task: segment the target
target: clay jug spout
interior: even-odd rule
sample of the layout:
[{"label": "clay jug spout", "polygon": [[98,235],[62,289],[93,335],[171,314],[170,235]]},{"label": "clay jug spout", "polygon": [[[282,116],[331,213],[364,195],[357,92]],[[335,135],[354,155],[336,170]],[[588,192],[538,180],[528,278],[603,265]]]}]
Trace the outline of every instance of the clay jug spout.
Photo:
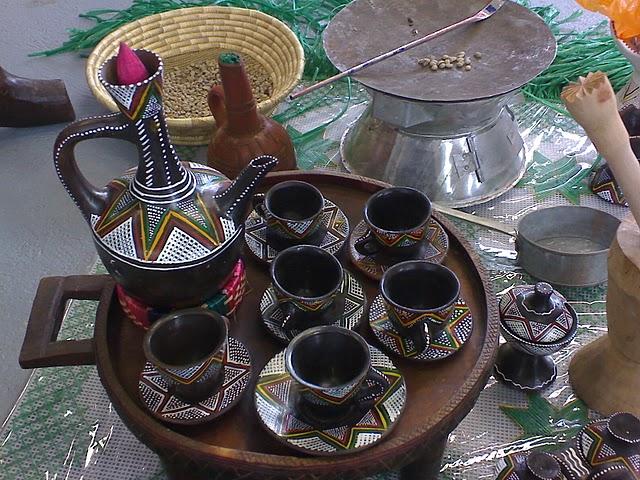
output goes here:
[{"label": "clay jug spout", "polygon": [[254,192],[261,179],[271,170],[277,165],[278,161],[275,157],[267,155],[262,155],[254,159],[244,168],[233,182],[223,193],[216,196],[219,208],[223,214],[233,219],[234,223],[238,225],[242,224],[248,215]]},{"label": "clay jug spout", "polygon": [[218,128],[223,126],[227,121],[227,112],[225,104],[225,96],[223,87],[220,85],[214,85],[209,91],[207,99],[209,108],[216,122]]}]

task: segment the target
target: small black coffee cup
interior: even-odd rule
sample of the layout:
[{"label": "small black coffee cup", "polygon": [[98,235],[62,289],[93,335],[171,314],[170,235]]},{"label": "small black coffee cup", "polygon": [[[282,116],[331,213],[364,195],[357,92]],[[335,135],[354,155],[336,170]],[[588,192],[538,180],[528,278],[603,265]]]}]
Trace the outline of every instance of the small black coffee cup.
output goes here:
[{"label": "small black coffee cup", "polygon": [[320,191],[314,186],[306,182],[292,180],[279,183],[274,186],[265,194],[255,194],[253,200],[254,208],[259,215],[265,219],[267,226],[267,242],[278,251],[290,246],[303,244],[318,245],[322,242],[326,229],[322,221],[322,214],[324,206],[324,199]]},{"label": "small black coffee cup", "polygon": [[273,285],[279,305],[284,314],[282,328],[305,328],[334,322],[338,319],[332,317],[333,309],[330,308],[334,303],[343,281],[343,269],[336,257],[319,247],[308,245],[302,245],[288,248],[280,252],[272,262],[270,268],[270,272]]},{"label": "small black coffee cup", "polygon": [[363,214],[364,220],[368,227],[368,232],[354,243],[356,249],[361,255],[372,256],[384,255],[390,258],[403,259],[408,259],[417,254],[427,236],[428,226],[432,211],[431,202],[425,194],[415,189],[407,187],[391,187],[382,190],[371,196],[366,203]]},{"label": "small black coffee cup", "polygon": [[454,272],[444,266],[421,260],[415,260],[398,263],[387,270],[382,277],[380,289],[389,317],[401,334],[408,336],[414,344],[418,352],[424,351],[429,345],[430,339],[435,338],[442,332],[452,314],[460,293],[460,283]]},{"label": "small black coffee cup", "polygon": [[356,332],[336,326],[321,326],[306,330],[295,337],[285,351],[285,367],[294,380],[299,400],[297,405],[298,413],[311,424],[320,428],[334,427],[349,423],[354,416],[361,415],[373,405],[389,385],[388,379],[372,367],[369,348],[365,340]]},{"label": "small black coffee cup", "polygon": [[211,396],[224,379],[224,361],[228,340],[228,326],[227,319],[218,313],[201,308],[194,308],[175,311],[157,320],[146,333],[143,342],[143,348],[146,358],[156,367],[175,395],[189,402],[197,402]]}]

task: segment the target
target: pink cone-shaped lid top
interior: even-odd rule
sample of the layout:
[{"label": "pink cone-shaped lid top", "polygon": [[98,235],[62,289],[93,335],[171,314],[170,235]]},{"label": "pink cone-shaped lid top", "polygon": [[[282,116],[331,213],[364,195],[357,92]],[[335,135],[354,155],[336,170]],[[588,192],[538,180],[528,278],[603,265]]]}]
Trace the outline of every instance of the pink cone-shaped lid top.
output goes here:
[{"label": "pink cone-shaped lid top", "polygon": [[136,83],[144,80],[149,77],[149,72],[143,63],[130,47],[125,42],[120,42],[119,50],[116,61],[116,71],[119,84],[123,85]]}]

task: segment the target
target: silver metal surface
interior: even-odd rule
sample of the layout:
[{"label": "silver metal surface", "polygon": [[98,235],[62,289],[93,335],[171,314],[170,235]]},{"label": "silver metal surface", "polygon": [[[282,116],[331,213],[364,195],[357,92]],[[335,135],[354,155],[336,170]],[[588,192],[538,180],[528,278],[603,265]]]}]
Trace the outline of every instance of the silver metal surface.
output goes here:
[{"label": "silver metal surface", "polygon": [[534,277],[556,285],[584,287],[598,285],[607,281],[607,259],[610,246],[614,238],[620,222],[616,217],[605,212],[588,207],[574,206],[558,206],[537,210],[526,215],[520,220],[517,231],[497,221],[446,208],[434,203],[434,210],[516,237],[517,261],[524,270]]},{"label": "silver metal surface", "polygon": [[444,103],[408,101],[373,91],[371,104],[357,121],[347,129],[341,140],[340,150],[343,164],[350,172],[382,180],[395,185],[411,186],[425,192],[431,200],[446,206],[459,207],[483,203],[504,193],[518,182],[525,170],[525,148],[513,115],[506,105],[509,96],[500,96],[492,99],[450,104]]},{"label": "silver metal surface", "polygon": [[601,211],[587,207],[573,206],[558,206],[535,211],[523,217],[518,226],[518,235],[516,241],[518,253],[518,262],[532,276],[560,286],[591,286],[603,283],[607,280],[607,262],[608,252],[620,222],[616,217]]},{"label": "silver metal surface", "polygon": [[353,75],[371,66],[416,47],[463,26],[472,23],[486,20],[492,16],[505,4],[506,0],[491,0],[483,9],[473,15],[460,20],[457,22],[439,29],[394,49],[378,55],[363,62],[304,89],[289,96],[290,101],[312,92],[328,85],[344,77]]},{"label": "silver metal surface", "polygon": [[[524,6],[508,1],[495,15],[481,22],[465,26],[434,39],[429,42],[379,63],[357,74],[354,78],[369,88],[402,98],[425,101],[460,102],[503,95],[516,90],[547,68],[555,58],[556,44],[554,36],[543,19]],[[328,57],[338,70],[343,71],[366,60],[472,15],[486,5],[486,0],[354,0],[334,17],[324,32],[323,41]],[[462,50],[472,59],[472,70],[452,69],[432,71],[417,64],[419,59],[432,55],[438,58],[445,54],[455,55]],[[479,60],[473,57],[475,51],[483,54]]]}]

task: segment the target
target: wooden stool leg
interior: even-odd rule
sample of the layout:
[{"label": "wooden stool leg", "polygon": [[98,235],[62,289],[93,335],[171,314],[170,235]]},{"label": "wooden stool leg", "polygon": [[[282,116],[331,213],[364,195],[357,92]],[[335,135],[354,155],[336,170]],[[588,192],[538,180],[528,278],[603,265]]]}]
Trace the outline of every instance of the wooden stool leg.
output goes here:
[{"label": "wooden stool leg", "polygon": [[431,443],[425,448],[422,454],[418,459],[402,468],[400,476],[401,480],[437,480],[441,468],[442,460],[447,441],[448,435],[441,439]]},{"label": "wooden stool leg", "polygon": [[607,298],[607,312],[608,334],[584,347],[574,355],[569,370],[571,384],[576,394],[592,409],[604,415],[610,415],[620,411],[629,412],[640,417],[640,349],[638,345],[640,338],[640,230],[630,215],[621,224],[610,250],[608,262],[609,276]]}]

